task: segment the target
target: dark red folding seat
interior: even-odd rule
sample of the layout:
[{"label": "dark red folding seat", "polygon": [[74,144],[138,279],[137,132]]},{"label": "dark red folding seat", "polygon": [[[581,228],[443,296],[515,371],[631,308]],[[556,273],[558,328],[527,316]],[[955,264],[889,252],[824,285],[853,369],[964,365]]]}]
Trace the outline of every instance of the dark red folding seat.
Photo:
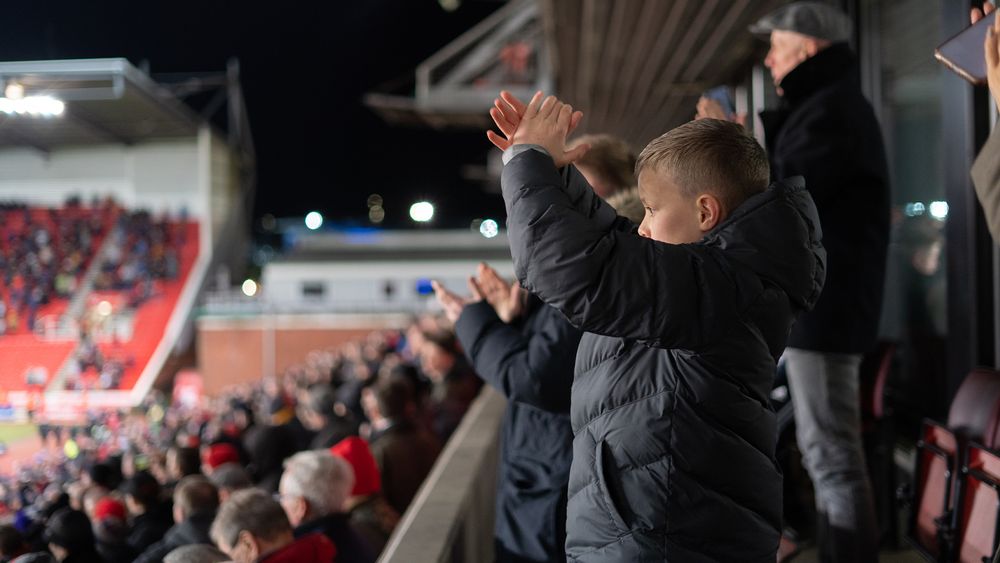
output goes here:
[{"label": "dark red folding seat", "polygon": [[929,420],[925,421],[917,446],[913,506],[910,525],[909,538],[923,553],[937,560],[951,560],[961,545],[961,538],[956,538],[955,532],[964,508],[960,499],[959,473],[965,466],[966,446],[974,442],[981,443],[997,434],[996,426],[1000,423],[1000,372],[978,367],[966,377],[951,404],[947,426]]},{"label": "dark red folding seat", "polygon": [[962,469],[959,498],[956,504],[956,525],[955,530],[956,556],[954,560],[960,563],[981,563],[993,561],[998,545],[998,525],[1000,518],[1000,457],[996,451],[974,443],[968,446],[966,461]]}]

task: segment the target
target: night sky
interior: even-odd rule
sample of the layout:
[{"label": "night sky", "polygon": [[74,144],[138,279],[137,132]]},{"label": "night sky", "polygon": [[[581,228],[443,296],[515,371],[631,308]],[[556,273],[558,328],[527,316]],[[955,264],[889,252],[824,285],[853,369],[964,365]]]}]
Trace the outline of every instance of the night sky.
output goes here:
[{"label": "night sky", "polygon": [[445,12],[436,0],[345,0],[264,2],[203,1],[31,1],[5,4],[0,61],[75,58],[125,57],[137,66],[147,60],[154,78],[160,73],[224,71],[228,57],[240,58],[244,91],[257,153],[258,184],[254,215],[298,216],[315,209],[334,220],[367,224],[367,195],[377,192],[385,197],[386,226],[409,226],[408,206],[424,196],[438,206],[437,227],[466,227],[475,216],[502,217],[503,205],[498,195],[485,193],[482,186],[460,179],[459,168],[465,164],[484,164],[489,145],[482,131],[437,131],[429,129],[391,127],[361,104],[361,95],[384,84],[412,76],[415,66],[503,4],[494,0],[465,0],[455,12]]}]

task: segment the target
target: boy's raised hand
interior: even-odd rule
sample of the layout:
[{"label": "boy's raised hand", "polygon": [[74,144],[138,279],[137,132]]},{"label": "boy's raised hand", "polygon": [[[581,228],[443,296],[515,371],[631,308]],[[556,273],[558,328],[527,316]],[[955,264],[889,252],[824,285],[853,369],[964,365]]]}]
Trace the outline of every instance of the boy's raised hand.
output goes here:
[{"label": "boy's raised hand", "polygon": [[487,136],[493,144],[502,150],[506,150],[511,144],[510,140],[513,136],[527,106],[511,93],[507,91],[501,91],[500,96],[494,100],[494,107],[490,109],[490,115],[504,136],[497,135],[493,130],[487,130]]},{"label": "boy's raised hand", "polygon": [[507,91],[502,91],[490,111],[491,116],[504,136],[488,131],[487,136],[494,145],[503,150],[515,144],[536,144],[543,147],[553,158],[557,167],[562,167],[582,156],[590,148],[587,144],[580,145],[569,151],[565,149],[566,138],[575,130],[584,115],[579,111],[573,111],[572,106],[561,102],[552,95],[543,99],[542,91],[537,92],[527,106]]}]

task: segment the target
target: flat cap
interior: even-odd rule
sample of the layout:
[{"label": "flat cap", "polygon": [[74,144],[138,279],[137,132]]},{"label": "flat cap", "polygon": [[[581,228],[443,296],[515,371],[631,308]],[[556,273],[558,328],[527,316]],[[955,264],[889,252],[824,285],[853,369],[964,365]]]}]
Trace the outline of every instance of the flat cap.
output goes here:
[{"label": "flat cap", "polygon": [[788,31],[836,43],[850,40],[853,25],[844,13],[831,5],[818,1],[809,0],[792,3],[777,9],[763,17],[749,27],[750,32],[757,35],[768,35],[774,30]]}]

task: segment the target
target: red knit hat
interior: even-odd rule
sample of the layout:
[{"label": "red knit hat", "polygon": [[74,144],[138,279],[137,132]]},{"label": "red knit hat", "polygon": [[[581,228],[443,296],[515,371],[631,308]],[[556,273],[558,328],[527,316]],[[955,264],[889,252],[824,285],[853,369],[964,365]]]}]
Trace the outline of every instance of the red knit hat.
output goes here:
[{"label": "red knit hat", "polygon": [[359,437],[353,436],[341,441],[330,448],[332,454],[342,457],[352,465],[355,473],[355,484],[351,496],[366,496],[377,492],[381,490],[380,474],[375,460],[367,443]]},{"label": "red knit hat", "polygon": [[105,497],[98,501],[94,508],[94,518],[98,521],[102,521],[110,517],[116,518],[123,522],[126,520],[126,509],[123,503],[111,497]]},{"label": "red knit hat", "polygon": [[202,458],[202,462],[206,465],[214,469],[225,463],[240,463],[239,451],[232,444],[224,443],[218,443],[207,447],[203,451]]}]

